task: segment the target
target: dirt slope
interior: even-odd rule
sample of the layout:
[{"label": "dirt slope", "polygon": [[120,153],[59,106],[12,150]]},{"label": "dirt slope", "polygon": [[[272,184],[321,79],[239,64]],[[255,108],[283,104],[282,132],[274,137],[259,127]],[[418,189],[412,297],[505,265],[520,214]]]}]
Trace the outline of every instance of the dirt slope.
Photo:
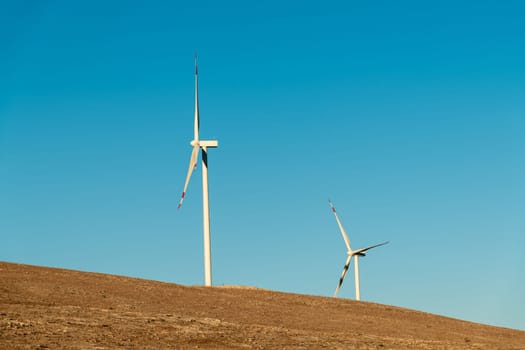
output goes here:
[{"label": "dirt slope", "polygon": [[0,262],[0,349],[250,349],[525,349],[525,332],[471,323],[390,306],[346,300],[281,293],[256,289],[217,287],[190,287],[124,277]]}]

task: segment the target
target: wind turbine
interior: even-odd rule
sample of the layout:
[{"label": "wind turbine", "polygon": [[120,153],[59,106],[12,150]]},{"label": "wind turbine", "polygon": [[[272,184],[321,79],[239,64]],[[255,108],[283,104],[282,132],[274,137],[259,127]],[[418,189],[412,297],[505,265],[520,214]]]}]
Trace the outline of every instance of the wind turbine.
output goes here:
[{"label": "wind turbine", "polygon": [[178,207],[179,210],[182,205],[191,176],[193,171],[196,167],[199,150],[202,150],[202,173],[203,195],[203,216],[204,238],[204,264],[205,286],[212,286],[211,259],[210,223],[208,180],[208,171],[207,148],[218,148],[218,140],[199,140],[199,114],[198,91],[198,67],[197,56],[195,53],[195,101],[194,124],[194,139],[189,143],[193,148],[190,159],[188,171],[184,187]]},{"label": "wind turbine", "polygon": [[359,269],[359,256],[364,257],[367,250],[384,245],[390,242],[387,241],[383,243],[355,250],[352,250],[350,243],[350,241],[338,216],[335,208],[329,199],[329,204],[334,215],[346,245],[347,249],[347,254],[348,256],[345,263],[340,279],[333,296],[334,298],[338,296],[337,295],[349,268],[352,257],[355,257],[355,261],[354,265],[356,296],[356,300],[360,301],[360,292]]}]

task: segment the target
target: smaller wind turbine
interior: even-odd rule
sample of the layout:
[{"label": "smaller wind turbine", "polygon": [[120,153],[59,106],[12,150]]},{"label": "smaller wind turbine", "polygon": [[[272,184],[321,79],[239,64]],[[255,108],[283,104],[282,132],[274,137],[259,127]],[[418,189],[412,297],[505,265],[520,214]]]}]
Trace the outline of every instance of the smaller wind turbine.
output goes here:
[{"label": "smaller wind turbine", "polygon": [[338,216],[335,208],[330,200],[328,200],[332,211],[334,215],[348,250],[347,253],[348,256],[345,263],[340,279],[333,296],[335,299],[343,282],[347,272],[349,268],[352,257],[355,257],[354,267],[355,279],[356,296],[356,300],[360,301],[360,290],[359,271],[359,267],[358,258],[366,256],[365,252],[370,249],[384,245],[390,242],[387,241],[383,243],[355,250],[352,250],[350,243],[350,241]]}]

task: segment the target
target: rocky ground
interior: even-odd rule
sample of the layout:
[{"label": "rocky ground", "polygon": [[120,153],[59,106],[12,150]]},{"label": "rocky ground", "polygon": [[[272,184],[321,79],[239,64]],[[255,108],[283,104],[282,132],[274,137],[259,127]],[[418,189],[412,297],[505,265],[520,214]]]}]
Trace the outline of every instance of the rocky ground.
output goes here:
[{"label": "rocky ground", "polygon": [[0,262],[0,349],[239,349],[525,349],[525,332],[472,323],[386,305],[339,299],[282,293],[252,288],[226,287],[192,287],[124,277]]}]

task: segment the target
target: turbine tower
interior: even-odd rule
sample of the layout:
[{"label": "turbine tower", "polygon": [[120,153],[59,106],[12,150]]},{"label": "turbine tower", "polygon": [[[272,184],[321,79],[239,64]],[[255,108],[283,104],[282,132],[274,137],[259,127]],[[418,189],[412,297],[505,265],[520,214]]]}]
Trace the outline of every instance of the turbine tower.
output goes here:
[{"label": "turbine tower", "polygon": [[340,279],[333,296],[335,299],[343,282],[350,265],[352,257],[355,257],[354,268],[355,278],[356,300],[360,301],[360,291],[359,268],[359,256],[364,257],[367,250],[384,245],[390,242],[387,241],[383,243],[355,250],[352,250],[348,236],[338,216],[335,208],[329,199],[329,204],[334,215],[344,240],[345,244],[347,248],[347,254],[348,256],[345,263]]},{"label": "turbine tower", "polygon": [[210,220],[208,181],[208,161],[207,152],[208,148],[218,148],[218,140],[199,140],[199,114],[198,91],[198,67],[197,56],[195,53],[195,101],[194,124],[194,139],[189,143],[193,148],[190,159],[188,171],[181,198],[178,207],[179,210],[182,205],[185,195],[193,170],[196,169],[199,150],[202,150],[202,173],[203,195],[203,216],[204,238],[204,264],[205,286],[212,286],[211,255]]}]

